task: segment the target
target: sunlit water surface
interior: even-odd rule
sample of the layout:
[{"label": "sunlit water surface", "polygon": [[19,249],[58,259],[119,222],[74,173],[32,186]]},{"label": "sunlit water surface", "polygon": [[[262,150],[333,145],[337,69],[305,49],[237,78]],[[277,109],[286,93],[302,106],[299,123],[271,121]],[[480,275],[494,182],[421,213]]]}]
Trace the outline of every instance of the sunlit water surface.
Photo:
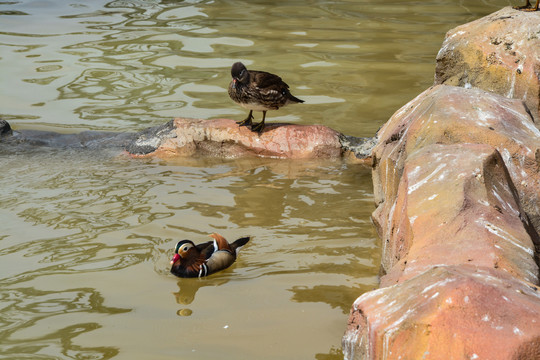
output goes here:
[{"label": "sunlit water surface", "polygon": [[[341,359],[340,343],[350,306],[358,295],[377,286],[379,247],[369,217],[373,207],[370,173],[366,168],[338,161],[293,161],[269,159],[217,159],[139,160],[109,151],[57,149],[0,148],[0,359],[32,359]],[[302,124],[321,123],[352,136],[372,136],[394,111],[433,83],[434,59],[447,30],[508,5],[509,1],[293,1],[280,3],[257,1],[0,1],[0,116],[18,129],[39,129],[66,132],[89,130],[136,131],[178,116],[206,118],[227,117],[242,119],[246,113],[226,96],[230,65],[239,59],[251,68],[278,73],[288,82],[293,93],[307,102],[268,113],[268,121],[284,121]],[[179,279],[167,273],[173,246],[182,238],[205,241],[209,232],[219,232],[231,240],[244,235],[253,236],[231,268],[205,279]]]}]

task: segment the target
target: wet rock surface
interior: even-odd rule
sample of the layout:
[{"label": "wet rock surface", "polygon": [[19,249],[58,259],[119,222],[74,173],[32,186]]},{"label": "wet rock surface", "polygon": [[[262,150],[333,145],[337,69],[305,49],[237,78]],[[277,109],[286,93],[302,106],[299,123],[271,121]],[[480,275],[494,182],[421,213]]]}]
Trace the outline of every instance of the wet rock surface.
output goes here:
[{"label": "wet rock surface", "polygon": [[164,124],[152,127],[150,127],[139,132],[135,135],[133,140],[125,147],[127,152],[133,155],[147,155],[156,151],[163,142],[176,136],[174,123],[174,119]]}]

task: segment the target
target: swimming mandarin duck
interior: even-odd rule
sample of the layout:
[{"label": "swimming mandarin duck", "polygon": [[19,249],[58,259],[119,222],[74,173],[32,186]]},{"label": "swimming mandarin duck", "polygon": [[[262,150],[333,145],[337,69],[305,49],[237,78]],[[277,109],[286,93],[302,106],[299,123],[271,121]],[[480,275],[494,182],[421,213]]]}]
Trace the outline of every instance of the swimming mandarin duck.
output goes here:
[{"label": "swimming mandarin duck", "polygon": [[252,111],[263,111],[263,116],[261,122],[251,127],[251,131],[256,131],[260,134],[264,130],[266,112],[270,110],[276,110],[289,104],[300,103],[305,102],[297,98],[290,93],[289,87],[279,76],[263,71],[247,70],[245,66],[240,62],[236,62],[232,66],[231,70],[232,80],[229,85],[228,92],[231,99],[246,109],[250,110],[248,117],[242,121],[237,123],[241,126],[251,126],[253,118]]},{"label": "swimming mandarin duck", "polygon": [[523,6],[514,7],[514,9],[518,10],[527,11],[538,11],[539,9],[540,0],[536,0],[536,4],[533,6],[531,6],[530,1],[531,0],[527,0],[526,4]]},{"label": "swimming mandarin duck", "polygon": [[196,245],[190,240],[182,240],[177,243],[171,263],[171,273],[179,277],[203,277],[227,268],[235,262],[239,249],[249,241],[251,237],[246,237],[240,238],[229,244],[225,238],[216,233],[210,235],[214,240]]}]

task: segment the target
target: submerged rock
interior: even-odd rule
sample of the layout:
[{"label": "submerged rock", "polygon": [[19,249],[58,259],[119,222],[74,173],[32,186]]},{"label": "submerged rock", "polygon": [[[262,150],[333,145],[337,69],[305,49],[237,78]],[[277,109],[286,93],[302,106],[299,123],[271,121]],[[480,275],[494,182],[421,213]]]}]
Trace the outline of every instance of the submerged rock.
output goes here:
[{"label": "submerged rock", "polygon": [[0,120],[0,137],[6,136],[10,136],[13,133],[11,127],[8,122],[4,120]]},{"label": "submerged rock", "polygon": [[437,62],[435,76],[435,84],[442,84],[466,87],[476,87],[508,97],[523,100],[531,112],[537,127],[540,127],[540,17],[537,12],[523,12],[507,7],[490,15],[451,30],[447,33],[444,43],[437,56]]},{"label": "submerged rock", "polygon": [[120,152],[133,141],[135,137],[135,133],[124,133],[100,131],[84,131],[80,133],[76,133],[66,134],[48,131],[32,130],[23,130],[13,131],[8,123],[4,121],[0,123],[0,145],[5,152],[14,152],[26,150],[30,151],[45,147],[59,149],[99,150],[107,150]]}]

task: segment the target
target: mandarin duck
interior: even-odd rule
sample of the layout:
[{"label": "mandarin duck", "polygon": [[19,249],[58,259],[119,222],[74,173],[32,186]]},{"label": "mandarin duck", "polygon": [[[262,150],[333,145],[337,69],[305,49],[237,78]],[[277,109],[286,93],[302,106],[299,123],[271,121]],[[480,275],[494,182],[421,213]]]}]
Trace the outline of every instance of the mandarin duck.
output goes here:
[{"label": "mandarin duck", "polygon": [[240,238],[229,244],[225,238],[216,233],[210,235],[214,240],[196,245],[190,240],[182,240],[177,243],[171,263],[171,273],[179,277],[203,277],[227,268],[235,262],[239,249],[249,241],[251,237],[246,237]]},{"label": "mandarin duck", "polygon": [[[231,70],[232,80],[229,85],[228,92],[231,99],[241,106],[249,110],[249,114],[247,118],[237,123],[241,126],[251,126],[251,131],[256,131],[260,134],[263,130],[265,126],[265,118],[267,110],[276,110],[289,104],[300,103],[305,102],[297,98],[290,93],[289,87],[279,76],[263,71],[247,70],[245,66],[241,62],[237,62],[232,65]],[[252,126],[253,111],[263,111],[262,122]]]}]

